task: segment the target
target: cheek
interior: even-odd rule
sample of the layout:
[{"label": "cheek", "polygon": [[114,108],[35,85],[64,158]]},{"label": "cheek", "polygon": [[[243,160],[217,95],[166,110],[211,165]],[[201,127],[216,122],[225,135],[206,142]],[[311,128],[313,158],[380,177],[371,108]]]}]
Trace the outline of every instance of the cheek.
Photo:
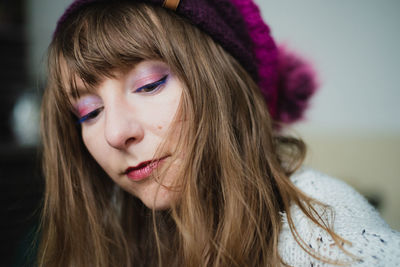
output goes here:
[{"label": "cheek", "polygon": [[165,144],[166,148],[172,152],[174,151],[181,137],[182,122],[180,121],[176,112],[178,108],[179,102],[177,103],[172,103],[171,108],[164,111],[160,117],[159,123],[157,125],[155,131],[161,141],[161,143]]},{"label": "cheek", "polygon": [[175,118],[178,122],[180,118],[176,118],[177,112],[179,108],[180,98],[179,91],[175,93],[167,96],[163,99],[158,99],[149,105],[143,106],[143,113],[141,113],[141,120],[147,129],[152,129],[152,132],[156,133],[157,136],[164,138],[169,129],[175,132],[176,125],[174,122]]},{"label": "cheek", "polygon": [[93,153],[92,153],[95,146],[94,145],[96,141],[93,137],[94,137],[91,133],[90,131],[86,130],[84,126],[82,126],[81,134],[83,142],[85,146],[93,157]]},{"label": "cheek", "polygon": [[100,138],[103,135],[99,134],[96,134],[96,133],[95,129],[84,129],[83,127],[82,132],[82,139],[85,146],[89,152],[98,164],[107,172],[107,167],[106,165],[108,161],[107,160],[107,148],[104,144]]}]

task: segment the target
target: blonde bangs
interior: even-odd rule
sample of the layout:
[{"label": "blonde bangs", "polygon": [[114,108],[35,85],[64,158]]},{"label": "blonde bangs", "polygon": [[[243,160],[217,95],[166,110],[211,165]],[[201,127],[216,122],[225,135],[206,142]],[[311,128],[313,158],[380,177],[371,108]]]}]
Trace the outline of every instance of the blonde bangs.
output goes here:
[{"label": "blonde bangs", "polygon": [[88,89],[92,89],[104,78],[115,78],[114,71],[123,72],[131,68],[141,61],[147,59],[162,60],[162,50],[172,50],[171,48],[165,49],[166,44],[158,40],[167,38],[168,34],[160,21],[160,13],[168,12],[160,8],[147,6],[140,3],[131,3],[127,5],[122,2],[105,8],[103,3],[97,3],[81,9],[78,14],[66,21],[53,41],[52,48],[55,54],[59,57],[59,61],[64,61],[67,71],[58,72],[66,76],[59,79],[68,82],[72,89],[76,89],[76,78],[80,78]]}]

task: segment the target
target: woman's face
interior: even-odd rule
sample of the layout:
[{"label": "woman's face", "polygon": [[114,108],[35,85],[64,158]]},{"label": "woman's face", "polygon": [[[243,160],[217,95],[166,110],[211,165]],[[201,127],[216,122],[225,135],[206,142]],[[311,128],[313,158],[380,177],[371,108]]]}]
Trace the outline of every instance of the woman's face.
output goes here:
[{"label": "woman's face", "polygon": [[[180,164],[179,155],[172,155],[178,140],[169,140],[165,143],[169,129],[172,125],[173,136],[179,135],[182,123],[175,119],[182,93],[182,85],[166,64],[158,61],[142,61],[127,73],[119,74],[114,79],[108,78],[104,79],[96,89],[95,93],[80,93],[80,98],[74,102],[75,109],[82,127],[82,136],[85,145],[92,156],[117,185],[137,197],[149,208],[160,209],[168,208],[177,197],[177,192],[166,188],[174,183]],[[155,177],[158,173],[163,177]]]}]

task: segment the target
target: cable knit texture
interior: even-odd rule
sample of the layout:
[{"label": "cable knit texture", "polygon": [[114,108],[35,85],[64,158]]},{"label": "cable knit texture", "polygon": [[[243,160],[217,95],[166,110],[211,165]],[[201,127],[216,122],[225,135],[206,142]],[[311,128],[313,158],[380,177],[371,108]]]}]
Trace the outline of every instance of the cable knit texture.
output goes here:
[{"label": "cable knit texture", "polygon": [[[300,211],[298,207],[294,205],[290,208],[295,226],[300,236],[312,250],[327,258],[349,263],[349,266],[372,266],[376,267],[385,266],[400,266],[400,233],[391,229],[379,215],[377,211],[357,192],[345,183],[310,169],[303,168],[291,177],[292,182],[302,191],[313,198],[333,208],[334,214],[333,229],[339,235],[352,243],[352,246],[344,244],[345,249],[360,259],[353,260],[336,246],[330,235],[318,227]],[[310,267],[337,266],[316,260],[302,249],[295,240],[290,230],[285,212],[282,215],[283,225],[279,240],[279,252],[284,261],[289,265],[299,267],[306,266]]]}]

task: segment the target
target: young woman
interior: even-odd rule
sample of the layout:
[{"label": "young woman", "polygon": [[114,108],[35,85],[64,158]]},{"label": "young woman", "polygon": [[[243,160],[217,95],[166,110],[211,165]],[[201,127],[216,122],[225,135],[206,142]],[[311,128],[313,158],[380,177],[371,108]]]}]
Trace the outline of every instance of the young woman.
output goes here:
[{"label": "young woman", "polygon": [[281,264],[295,266],[321,266],[351,264],[359,266],[392,266],[399,263],[400,235],[391,230],[359,194],[344,184],[301,166],[305,153],[303,141],[279,135],[284,124],[300,119],[315,86],[310,68],[300,60],[276,46],[255,4],[249,0],[151,0],[145,1],[77,0],[67,10],[59,22],[49,49],[48,85],[43,98],[42,121],[46,186],[38,261],[39,266],[277,266]]}]

